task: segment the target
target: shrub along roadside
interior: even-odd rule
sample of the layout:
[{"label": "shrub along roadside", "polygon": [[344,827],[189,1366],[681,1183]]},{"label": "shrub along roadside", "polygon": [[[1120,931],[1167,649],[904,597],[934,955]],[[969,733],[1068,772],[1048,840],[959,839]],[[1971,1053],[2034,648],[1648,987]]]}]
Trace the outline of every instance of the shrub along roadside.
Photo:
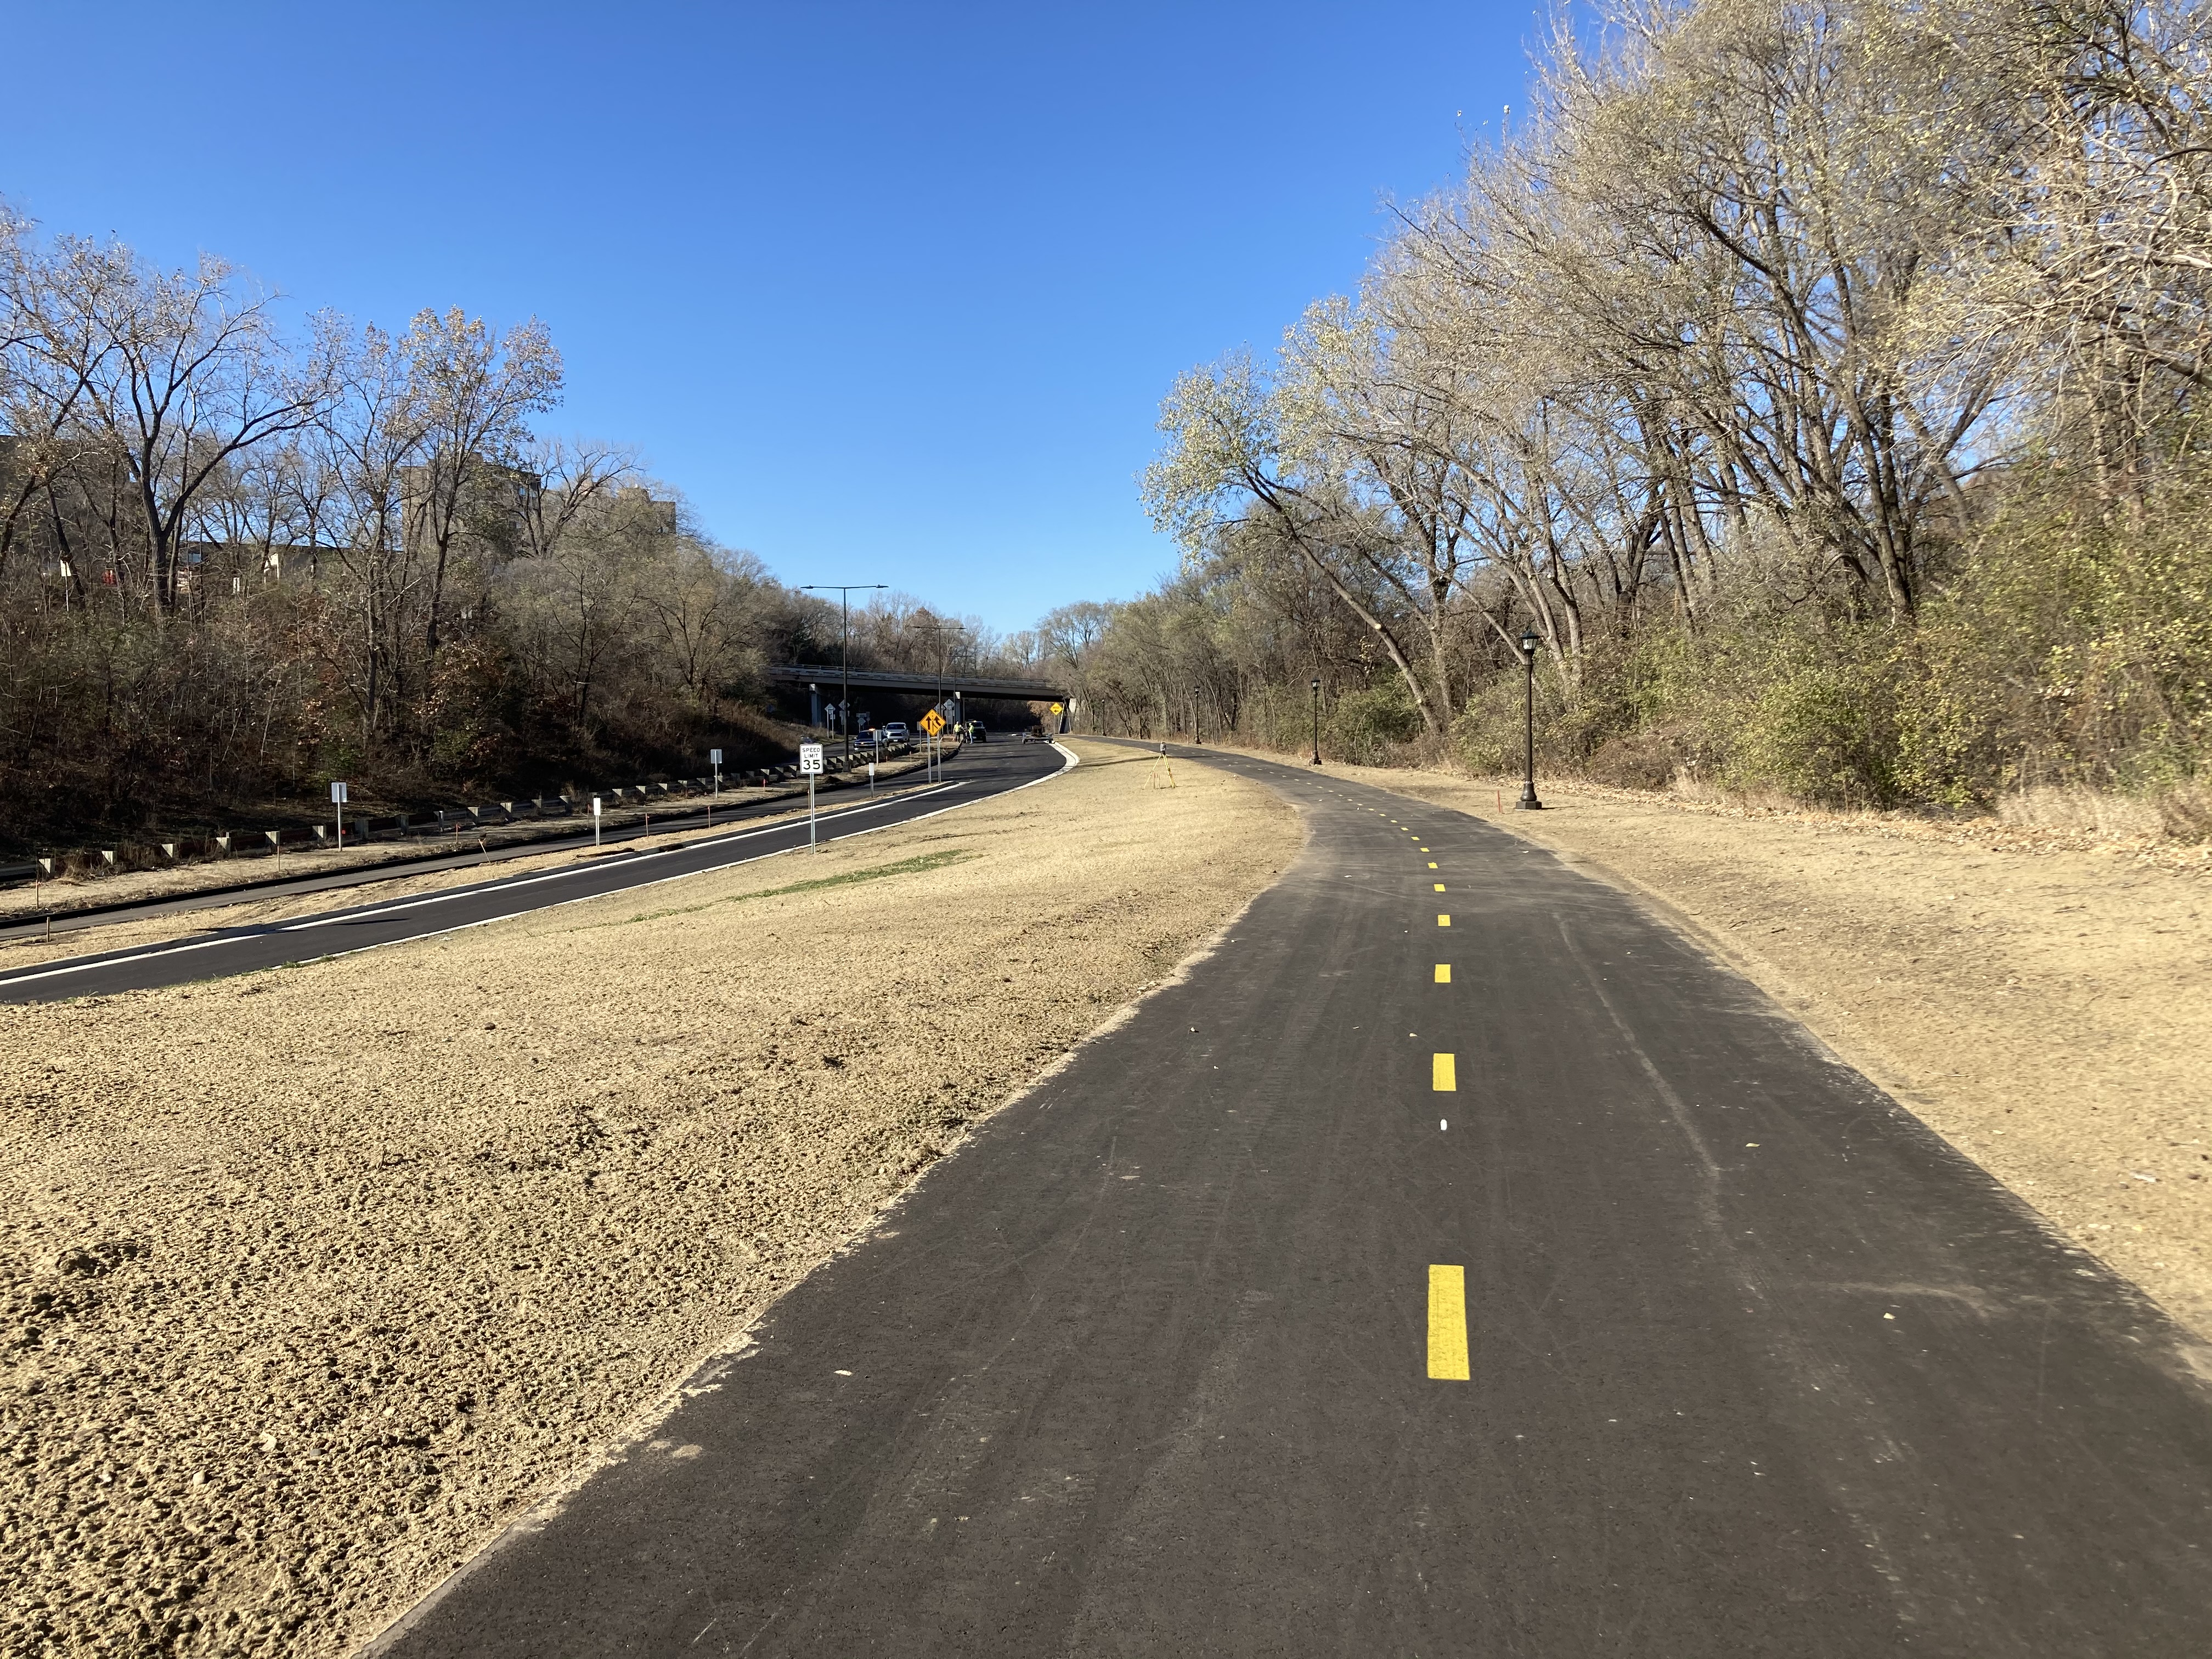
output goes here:
[{"label": "shrub along roadside", "polygon": [[[1689,787],[1839,807],[1987,808],[2023,791],[2057,788],[2136,795],[2159,805],[2168,833],[2192,836],[2210,833],[2203,784],[2212,766],[2212,553],[2198,479],[2180,477],[2134,514],[2101,516],[2057,494],[2051,474],[2017,488],[1910,623],[1841,617],[1819,602],[1792,604],[1777,584],[1746,581],[1697,629],[1668,613],[1592,649],[1571,702],[1555,673],[1538,672],[1538,742],[1543,766],[1629,787]],[[1474,692],[1453,728],[1455,757],[1477,773],[1518,770],[1522,697],[1519,675],[1496,675]]]}]

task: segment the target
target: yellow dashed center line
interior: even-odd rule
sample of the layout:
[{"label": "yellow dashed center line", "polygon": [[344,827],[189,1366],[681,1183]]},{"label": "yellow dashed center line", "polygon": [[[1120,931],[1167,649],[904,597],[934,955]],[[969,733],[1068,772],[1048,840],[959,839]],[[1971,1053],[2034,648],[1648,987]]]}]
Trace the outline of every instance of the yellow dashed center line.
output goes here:
[{"label": "yellow dashed center line", "polygon": [[1439,883],[1433,884],[1435,892],[1443,892],[1446,890],[1445,884]]},{"label": "yellow dashed center line", "polygon": [[1431,1265],[1429,1269],[1427,1376],[1433,1380],[1468,1380],[1470,1376],[1468,1329],[1465,1301],[1465,1269],[1458,1265]]},{"label": "yellow dashed center line", "polygon": [[1439,914],[1437,917],[1437,927],[1449,928],[1451,925],[1451,921],[1449,914]]},{"label": "yellow dashed center line", "polygon": [[1432,1055],[1432,1089],[1436,1091],[1455,1091],[1455,1054],[1449,1053],[1437,1053]]},{"label": "yellow dashed center line", "polygon": [[1434,982],[1441,984],[1451,983],[1452,971],[1450,963],[1437,963],[1434,971]]},{"label": "yellow dashed center line", "polygon": [[1432,860],[1428,862],[1427,867],[1432,869],[1436,869],[1439,866],[1436,861]]}]

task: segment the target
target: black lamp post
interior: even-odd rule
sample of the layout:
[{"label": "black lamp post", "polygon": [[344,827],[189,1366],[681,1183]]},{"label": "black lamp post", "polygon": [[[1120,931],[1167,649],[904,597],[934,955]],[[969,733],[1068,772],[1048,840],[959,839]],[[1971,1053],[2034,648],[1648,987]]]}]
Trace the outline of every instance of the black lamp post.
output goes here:
[{"label": "black lamp post", "polygon": [[1541,810],[1543,805],[1536,795],[1534,782],[1533,705],[1534,671],[1538,640],[1532,628],[1525,628],[1518,643],[1523,658],[1526,672],[1525,692],[1524,787],[1516,804],[1518,810]]},{"label": "black lamp post", "polygon": [[1313,750],[1311,764],[1317,766],[1322,764],[1318,746],[1318,710],[1321,681],[1316,678],[1311,681],[1313,718]]}]

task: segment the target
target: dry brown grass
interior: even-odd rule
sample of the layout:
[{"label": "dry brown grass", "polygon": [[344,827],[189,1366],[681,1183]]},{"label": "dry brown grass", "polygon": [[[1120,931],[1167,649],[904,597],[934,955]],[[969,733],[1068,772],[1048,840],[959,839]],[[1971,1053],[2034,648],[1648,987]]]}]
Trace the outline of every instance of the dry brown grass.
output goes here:
[{"label": "dry brown grass", "polygon": [[459,1561],[871,1218],[928,1161],[1216,930],[1295,853],[1295,817],[1259,787],[1194,767],[1175,791],[1150,790],[1145,768],[1104,765],[904,829],[441,939],[228,981],[0,1013],[0,1653],[337,1653]]},{"label": "dry brown grass", "polygon": [[[2027,828],[2087,835],[2105,842],[2147,842],[2163,837],[2202,842],[2212,837],[2212,787],[2199,782],[2176,785],[2152,795],[2124,795],[2081,787],[2037,787],[2005,796],[1997,802],[1996,816],[2002,823]],[[2212,862],[2212,848],[2200,848],[2209,860]]]}]

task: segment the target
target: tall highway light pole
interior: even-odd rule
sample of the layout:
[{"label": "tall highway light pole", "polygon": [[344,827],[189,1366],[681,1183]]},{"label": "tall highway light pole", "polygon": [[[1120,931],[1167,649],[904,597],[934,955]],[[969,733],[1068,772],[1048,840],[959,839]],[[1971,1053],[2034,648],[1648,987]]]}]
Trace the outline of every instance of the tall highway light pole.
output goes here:
[{"label": "tall highway light pole", "polygon": [[1532,628],[1525,628],[1518,643],[1523,656],[1526,673],[1524,703],[1524,788],[1516,805],[1518,810],[1542,810],[1542,805],[1534,787],[1533,736],[1533,678],[1538,639]]},{"label": "tall highway light pole", "polygon": [[947,659],[952,647],[947,634],[946,625],[941,620],[932,616],[927,623],[915,624],[917,630],[927,633],[936,641],[938,651],[936,705],[941,713],[945,699],[944,686]]},{"label": "tall highway light pole", "polygon": [[888,584],[855,584],[852,585],[804,585],[803,591],[836,591],[841,593],[841,690],[840,723],[844,734],[846,756],[849,759],[854,752],[849,686],[848,645],[849,641],[849,592],[855,591],[878,591],[887,588]]}]

